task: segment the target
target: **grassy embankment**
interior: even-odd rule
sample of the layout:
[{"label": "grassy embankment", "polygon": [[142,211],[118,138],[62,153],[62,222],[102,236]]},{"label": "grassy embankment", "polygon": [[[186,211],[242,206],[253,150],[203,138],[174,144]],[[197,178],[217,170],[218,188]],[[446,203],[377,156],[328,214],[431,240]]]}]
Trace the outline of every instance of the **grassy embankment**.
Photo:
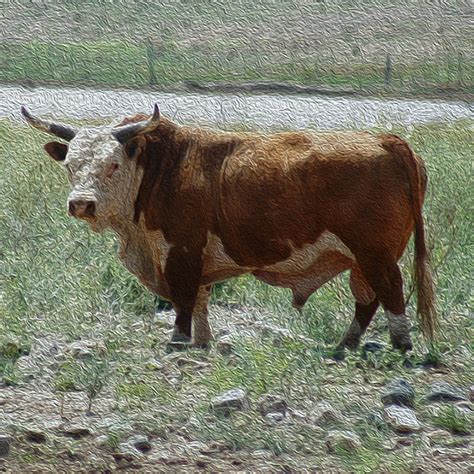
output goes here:
[{"label": "grassy embankment", "polygon": [[[78,371],[72,359],[58,366],[55,376],[57,393],[66,393],[79,382],[91,395],[105,383],[112,393],[121,415],[133,419],[134,427],[160,437],[171,426],[187,424],[190,439],[223,443],[231,449],[246,452],[261,448],[276,454],[290,454],[296,458],[308,456],[344,466],[408,470],[417,464],[416,442],[410,459],[379,447],[392,436],[386,431],[378,432],[367,424],[366,415],[378,402],[378,386],[398,374],[413,382],[421,392],[430,376],[404,369],[401,357],[388,351],[375,361],[362,361],[359,356],[351,356],[340,366],[327,366],[320,353],[337,343],[352,316],[352,301],[349,295],[346,276],[342,276],[319,291],[308,301],[303,318],[291,306],[288,291],[272,288],[247,277],[238,278],[224,285],[214,297],[214,302],[239,304],[268,311],[267,321],[316,340],[313,346],[301,341],[284,340],[275,346],[270,336],[255,340],[235,335],[235,357],[192,351],[192,357],[211,364],[205,372],[182,370],[180,381],[173,384],[145,362],[149,356],[163,357],[166,337],[161,322],[152,320],[155,299],[120,264],[116,256],[116,240],[109,234],[93,235],[84,224],[67,217],[65,209],[68,186],[65,172],[40,150],[47,137],[38,132],[3,121],[0,125],[0,242],[0,377],[9,385],[25,383],[15,365],[22,347],[26,351],[35,338],[47,334],[62,340],[100,339],[106,347],[106,353],[98,353],[91,363],[90,372]],[[426,160],[430,181],[425,211],[429,240],[434,246],[433,265],[437,270],[437,290],[442,329],[439,341],[427,356],[448,366],[447,380],[467,386],[474,361],[472,321],[472,269],[473,255],[471,163],[473,153],[470,122],[457,124],[419,126],[412,131],[398,130]],[[227,420],[205,415],[210,398],[222,391],[237,386],[247,389],[252,400],[269,390],[283,394],[293,408],[305,411],[316,400],[325,399],[342,410],[352,429],[363,437],[363,449],[355,454],[341,453],[330,456],[324,455],[321,429],[308,425],[269,427],[253,414],[240,414]],[[385,320],[380,312],[370,331],[371,337],[387,339]],[[415,326],[415,363],[426,359],[419,331]],[[412,247],[403,261],[403,269],[408,283],[412,256]],[[36,448],[28,459],[49,459],[46,451]],[[124,433],[109,432],[109,446],[116,445]],[[424,423],[436,423],[422,405],[419,409]],[[408,311],[413,316],[413,300]]]},{"label": "grassy embankment", "polygon": [[140,88],[151,86],[172,88],[181,81],[193,81],[198,83],[219,82],[238,82],[252,81],[285,82],[311,86],[348,88],[365,93],[381,93],[423,95],[442,93],[473,93],[474,87],[469,69],[464,71],[462,85],[459,80],[459,65],[456,57],[436,63],[419,61],[413,64],[394,64],[389,87],[384,82],[384,64],[354,62],[350,65],[319,65],[313,62],[291,61],[275,63],[258,57],[237,58],[231,61],[220,55],[218,45],[212,50],[195,47],[179,47],[172,42],[164,46],[150,59],[146,45],[115,41],[111,42],[91,41],[88,42],[59,44],[40,42],[17,44],[0,43],[0,56],[6,58],[0,74],[0,82],[101,87],[121,87]]}]

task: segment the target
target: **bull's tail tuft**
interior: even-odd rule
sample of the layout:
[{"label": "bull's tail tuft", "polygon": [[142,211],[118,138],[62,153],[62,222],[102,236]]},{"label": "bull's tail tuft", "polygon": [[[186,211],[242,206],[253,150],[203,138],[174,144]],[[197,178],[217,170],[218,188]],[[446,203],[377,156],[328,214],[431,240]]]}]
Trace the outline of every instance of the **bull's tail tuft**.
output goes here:
[{"label": "bull's tail tuft", "polygon": [[394,135],[385,135],[383,142],[383,146],[402,159],[406,170],[410,186],[414,223],[414,242],[415,246],[414,269],[414,278],[417,295],[417,313],[419,317],[422,333],[427,340],[433,341],[438,327],[438,318],[435,303],[435,295],[433,278],[429,263],[429,255],[426,245],[422,211],[422,207],[427,179],[423,163],[413,152],[407,143],[402,139]]}]

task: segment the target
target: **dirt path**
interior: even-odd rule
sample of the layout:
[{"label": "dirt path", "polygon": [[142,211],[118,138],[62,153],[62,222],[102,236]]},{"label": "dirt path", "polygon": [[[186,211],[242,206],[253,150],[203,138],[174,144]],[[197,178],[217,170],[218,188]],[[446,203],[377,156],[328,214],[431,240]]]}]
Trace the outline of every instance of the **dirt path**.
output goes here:
[{"label": "dirt path", "polygon": [[182,123],[251,128],[256,126],[269,129],[297,129],[311,127],[320,129],[351,128],[370,128],[378,126],[389,130],[398,123],[407,126],[435,121],[447,122],[463,119],[474,119],[474,106],[465,102],[414,100],[385,100],[347,97],[341,98],[313,96],[269,95],[218,95],[161,93],[148,91],[51,88],[27,88],[19,86],[2,86],[0,90],[0,117],[7,117],[14,120],[20,120],[19,111],[21,105],[26,105],[35,113],[76,119],[111,118],[115,119],[142,111],[151,111],[153,103],[158,102],[165,114]]}]

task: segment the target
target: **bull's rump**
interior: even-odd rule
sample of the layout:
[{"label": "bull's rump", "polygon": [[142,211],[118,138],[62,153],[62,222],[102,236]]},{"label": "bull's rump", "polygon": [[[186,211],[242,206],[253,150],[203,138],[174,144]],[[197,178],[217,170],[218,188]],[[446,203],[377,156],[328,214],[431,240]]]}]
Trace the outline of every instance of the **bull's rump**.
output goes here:
[{"label": "bull's rump", "polygon": [[218,232],[226,252],[239,266],[262,268],[287,260],[295,250],[316,243],[324,233],[334,234],[354,255],[369,248],[389,251],[395,260],[402,254],[412,230],[413,224],[407,175],[402,161],[383,147],[383,138],[362,132],[342,132],[317,134],[287,133],[245,141],[224,161],[219,180]]}]

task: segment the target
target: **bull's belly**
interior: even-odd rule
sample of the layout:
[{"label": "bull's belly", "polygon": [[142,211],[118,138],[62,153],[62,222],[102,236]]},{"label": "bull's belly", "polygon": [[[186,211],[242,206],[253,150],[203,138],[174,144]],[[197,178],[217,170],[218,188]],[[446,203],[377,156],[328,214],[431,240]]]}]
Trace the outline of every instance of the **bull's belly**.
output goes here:
[{"label": "bull's belly", "polygon": [[[311,294],[322,285],[343,271],[356,265],[354,256],[338,237],[328,232],[324,232],[315,243],[306,245],[301,248],[295,248],[291,242],[287,242],[292,251],[287,259],[265,266],[260,267],[239,265],[228,255],[220,238],[212,234],[208,234],[208,242],[203,252],[203,271],[201,285],[207,285],[248,273],[269,284],[291,289],[293,294],[293,304],[297,307],[302,307]],[[146,238],[139,234],[121,241],[119,256],[125,267],[132,273],[152,292],[169,299],[169,289],[164,277],[165,266],[171,245],[167,243],[160,231],[146,234]]]},{"label": "bull's belly", "polygon": [[338,237],[328,232],[324,232],[315,243],[306,245],[301,248],[295,248],[292,243],[288,242],[292,251],[290,257],[282,261],[267,266],[255,267],[238,265],[226,252],[221,240],[216,235],[210,235],[204,254],[203,284],[209,284],[246,273],[251,273],[257,278],[269,284],[292,289],[293,295],[293,304],[297,307],[302,307],[310,295],[322,285],[343,271],[352,267],[355,262],[354,256]]}]

